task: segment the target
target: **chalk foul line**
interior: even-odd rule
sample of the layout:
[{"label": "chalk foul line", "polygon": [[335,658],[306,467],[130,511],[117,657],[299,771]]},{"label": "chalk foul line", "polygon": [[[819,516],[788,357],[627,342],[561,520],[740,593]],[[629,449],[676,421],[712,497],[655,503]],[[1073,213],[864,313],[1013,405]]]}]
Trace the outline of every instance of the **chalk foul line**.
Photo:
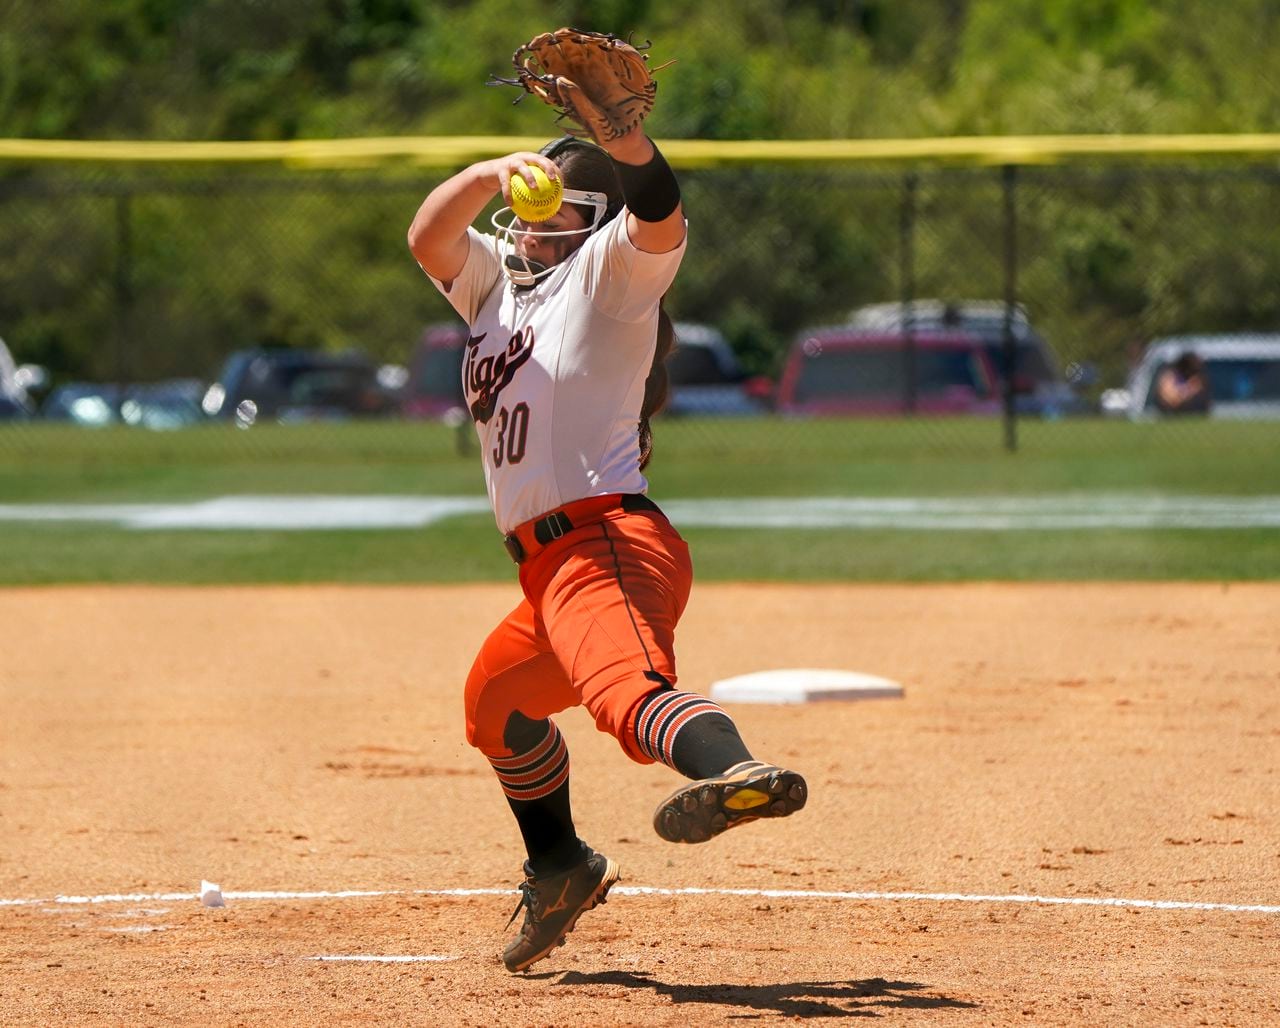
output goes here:
[{"label": "chalk foul line", "polygon": [[312,961],[329,962],[391,963],[447,962],[461,959],[451,955],[373,955],[350,954],[352,955],[323,955],[305,958]]},{"label": "chalk foul line", "polygon": [[[1012,904],[1280,914],[1280,904],[1227,903],[1084,896],[1069,897],[1022,894],[975,894],[940,892],[898,892],[682,887],[614,886],[610,896],[735,896],[753,898],[808,900],[837,900],[863,902],[914,902]],[[225,891],[222,896],[229,901],[331,900],[409,896],[459,897],[516,895],[517,890],[502,888],[452,888],[448,889],[306,891]],[[0,907],[56,905],[88,906],[97,904],[158,901],[200,901],[199,893],[130,893],[94,895],[60,895],[49,898],[0,898]]]}]

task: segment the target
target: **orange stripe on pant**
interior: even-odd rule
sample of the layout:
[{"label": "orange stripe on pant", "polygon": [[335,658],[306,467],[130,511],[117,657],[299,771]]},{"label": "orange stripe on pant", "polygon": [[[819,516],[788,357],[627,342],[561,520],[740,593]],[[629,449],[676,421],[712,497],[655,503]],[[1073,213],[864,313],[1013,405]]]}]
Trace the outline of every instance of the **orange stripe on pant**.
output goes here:
[{"label": "orange stripe on pant", "polygon": [[601,731],[615,736],[628,756],[640,763],[654,762],[637,747],[627,717],[639,699],[662,684],[645,674],[654,671],[672,684],[677,680],[673,633],[689,597],[692,568],[687,545],[662,514],[648,511],[623,512],[620,508],[608,512],[602,521],[576,528],[544,547],[519,566],[524,599],[485,640],[469,674],[465,694],[467,741],[490,758],[512,755],[502,738],[509,715],[516,710],[536,721],[573,706],[584,705]]}]

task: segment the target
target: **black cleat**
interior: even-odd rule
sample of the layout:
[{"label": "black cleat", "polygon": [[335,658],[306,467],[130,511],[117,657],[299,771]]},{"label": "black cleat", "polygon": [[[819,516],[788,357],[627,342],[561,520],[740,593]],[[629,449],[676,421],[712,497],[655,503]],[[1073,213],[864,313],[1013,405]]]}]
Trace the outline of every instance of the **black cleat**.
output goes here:
[{"label": "black cleat", "polygon": [[525,909],[525,919],[519,935],[504,949],[503,962],[509,972],[523,971],[565,942],[567,934],[573,930],[581,914],[606,901],[607,892],[620,878],[618,865],[604,855],[589,850],[587,858],[567,871],[540,876],[533,875],[525,864],[526,880],[520,885],[521,899],[508,924],[508,928],[521,910]]},{"label": "black cleat", "polygon": [[722,775],[692,782],[673,792],[658,807],[654,817],[654,828],[664,840],[677,843],[702,843],[733,827],[762,818],[786,817],[803,808],[807,799],[807,785],[801,774],[755,760],[736,764]]}]

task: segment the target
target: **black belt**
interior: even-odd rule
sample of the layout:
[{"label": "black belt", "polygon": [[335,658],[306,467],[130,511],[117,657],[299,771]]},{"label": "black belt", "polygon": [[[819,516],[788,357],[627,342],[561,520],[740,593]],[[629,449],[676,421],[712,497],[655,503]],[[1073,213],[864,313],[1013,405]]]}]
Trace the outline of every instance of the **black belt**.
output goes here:
[{"label": "black belt", "polygon": [[[579,525],[574,524],[564,510],[556,510],[540,518],[532,524],[533,537],[540,546],[545,546],[577,527],[584,527],[594,521]],[[643,494],[622,494],[619,503],[620,508],[628,513],[642,511],[661,513],[659,506]],[[514,532],[504,537],[504,545],[512,558],[517,564],[522,563],[528,555],[516,532]]]}]

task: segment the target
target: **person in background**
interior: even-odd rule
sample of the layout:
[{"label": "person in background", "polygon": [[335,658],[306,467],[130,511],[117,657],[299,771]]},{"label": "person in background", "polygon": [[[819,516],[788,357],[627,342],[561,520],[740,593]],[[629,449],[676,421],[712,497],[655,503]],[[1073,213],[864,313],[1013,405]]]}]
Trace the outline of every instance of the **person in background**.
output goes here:
[{"label": "person in background", "polygon": [[1211,395],[1208,378],[1202,358],[1192,351],[1185,351],[1174,361],[1162,369],[1157,377],[1155,389],[1156,404],[1161,413],[1169,415],[1208,414],[1211,407]]}]

